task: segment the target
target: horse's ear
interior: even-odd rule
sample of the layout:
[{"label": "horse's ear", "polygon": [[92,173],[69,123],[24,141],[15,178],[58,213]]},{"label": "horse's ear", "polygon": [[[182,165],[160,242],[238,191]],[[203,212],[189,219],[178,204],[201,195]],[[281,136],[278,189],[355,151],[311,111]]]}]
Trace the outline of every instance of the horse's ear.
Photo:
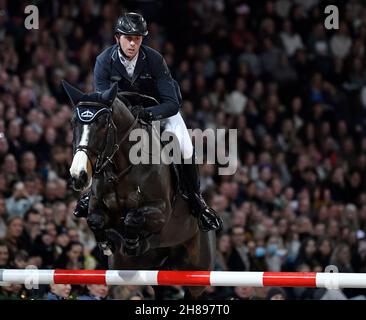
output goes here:
[{"label": "horse's ear", "polygon": [[118,84],[116,83],[115,82],[111,88],[107,90],[102,93],[102,100],[106,102],[109,107],[113,102],[115,99],[117,95],[118,89]]},{"label": "horse's ear", "polygon": [[73,106],[75,107],[75,106],[81,99],[84,95],[84,93],[74,87],[64,80],[62,80],[62,85],[70,100]]}]

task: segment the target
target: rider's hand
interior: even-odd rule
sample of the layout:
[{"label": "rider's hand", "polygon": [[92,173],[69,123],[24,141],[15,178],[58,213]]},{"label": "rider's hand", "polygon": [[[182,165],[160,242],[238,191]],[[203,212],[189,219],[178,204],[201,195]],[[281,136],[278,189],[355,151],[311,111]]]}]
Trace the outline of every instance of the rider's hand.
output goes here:
[{"label": "rider's hand", "polygon": [[131,109],[131,113],[135,116],[133,117],[138,118],[146,122],[150,122],[154,119],[153,118],[152,112],[147,110],[143,107],[139,105],[135,106],[134,105]]}]

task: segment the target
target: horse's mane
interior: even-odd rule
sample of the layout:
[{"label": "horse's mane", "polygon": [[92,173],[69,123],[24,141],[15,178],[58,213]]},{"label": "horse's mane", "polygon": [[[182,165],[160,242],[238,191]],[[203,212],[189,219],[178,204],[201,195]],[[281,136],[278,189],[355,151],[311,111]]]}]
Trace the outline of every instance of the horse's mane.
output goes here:
[{"label": "horse's mane", "polygon": [[121,107],[122,108],[124,107],[130,110],[131,106],[131,104],[130,102],[125,96],[122,92],[118,92],[120,93],[117,93],[117,96],[113,103],[114,105],[115,103],[117,107]]}]

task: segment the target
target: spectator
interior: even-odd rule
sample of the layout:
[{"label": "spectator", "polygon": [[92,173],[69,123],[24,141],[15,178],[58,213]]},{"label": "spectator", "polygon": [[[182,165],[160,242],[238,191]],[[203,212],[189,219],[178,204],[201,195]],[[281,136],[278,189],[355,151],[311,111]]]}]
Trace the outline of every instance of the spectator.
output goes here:
[{"label": "spectator", "polygon": [[218,242],[217,246],[216,259],[216,265],[215,269],[217,270],[228,271],[229,269],[227,265],[227,263],[231,250],[231,241],[230,236],[224,233],[219,236],[219,237],[217,241]]},{"label": "spectator", "polygon": [[42,218],[38,210],[30,208],[25,214],[24,217],[24,229],[22,237],[23,237],[25,243],[29,244],[28,245],[27,251],[30,252],[33,244],[36,238],[41,232],[41,218]]},{"label": "spectator", "polygon": [[352,40],[348,34],[348,28],[346,23],[342,22],[341,21],[339,29],[333,36],[330,41],[330,46],[332,53],[335,57],[343,59],[347,57],[350,52],[352,44]]},{"label": "spectator", "polygon": [[226,101],[227,107],[226,112],[230,114],[238,115],[242,114],[245,108],[248,99],[245,94],[246,88],[246,83],[244,79],[238,78],[236,81],[235,90],[230,93],[227,97]]},{"label": "spectator", "polygon": [[247,248],[244,243],[245,237],[244,228],[239,226],[234,226],[231,231],[231,238],[233,249],[228,259],[228,265],[230,270],[237,271],[241,271],[250,270],[250,264],[248,256],[248,252]]},{"label": "spectator", "polygon": [[32,203],[31,199],[28,198],[28,194],[24,184],[23,182],[15,182],[13,185],[13,192],[11,196],[7,199],[6,200],[6,210],[10,217],[15,216],[23,217],[26,211],[31,207],[33,203]]},{"label": "spectator", "polygon": [[56,247],[55,243],[57,234],[55,225],[51,223],[47,223],[45,230],[38,234],[34,242],[31,253],[35,256],[39,256],[42,260],[42,268],[51,268],[56,262],[57,256]]},{"label": "spectator", "polygon": [[0,287],[0,300],[20,300],[24,297],[23,292],[23,286],[19,284],[11,284],[9,285],[8,285]]},{"label": "spectator", "polygon": [[316,260],[316,243],[314,239],[310,237],[305,239],[304,239],[299,250],[299,252],[297,258],[295,262],[295,267],[297,267],[301,265],[306,265],[310,267],[311,269],[315,267],[316,266],[318,262]]},{"label": "spectator", "polygon": [[[91,285],[87,285],[88,293],[89,294],[79,296],[78,299],[79,300],[104,300],[108,299],[108,288],[106,285],[102,285],[95,284]],[[131,297],[130,300],[132,300]]]},{"label": "spectator", "polygon": [[0,269],[10,268],[11,267],[10,258],[10,251],[7,244],[4,240],[0,240]]},{"label": "spectator", "polygon": [[316,257],[316,259],[321,265],[324,272],[325,268],[331,264],[330,259],[331,259],[331,255],[333,251],[332,244],[331,240],[323,236],[318,242]]},{"label": "spectator", "polygon": [[71,285],[67,284],[54,284],[50,285],[50,290],[47,295],[47,300],[66,300],[70,299],[71,287]]},{"label": "spectator", "polygon": [[5,199],[0,196],[0,239],[4,238],[6,233],[6,221],[5,223],[6,210]]},{"label": "spectator", "polygon": [[11,256],[14,256],[16,252],[20,251],[18,250],[26,249],[26,245],[23,241],[21,237],[24,229],[24,225],[23,221],[21,217],[11,217],[7,222],[7,231],[6,235],[4,239],[7,244],[10,251]]},{"label": "spectator", "polygon": [[75,241],[71,241],[66,247],[59,258],[55,263],[58,268],[63,269],[71,269],[69,270],[78,269],[84,269],[84,264],[83,247],[81,243]]},{"label": "spectator", "polygon": [[331,258],[331,264],[336,266],[337,267],[339,272],[354,272],[353,268],[351,264],[351,254],[349,245],[345,244],[346,243],[342,243],[335,247],[335,248]]},{"label": "spectator", "polygon": [[4,157],[5,157],[9,150],[9,144],[7,139],[4,133],[0,131],[0,160],[2,161]]},{"label": "spectator", "polygon": [[281,288],[279,288],[273,287],[275,288],[271,288],[268,290],[267,297],[265,297],[269,300],[287,300],[287,296],[285,291]]},{"label": "spectator", "polygon": [[280,34],[280,36],[281,40],[286,52],[287,56],[292,57],[298,49],[303,49],[304,46],[301,38],[299,34],[298,33],[294,33],[293,30],[292,25],[290,20],[285,20],[283,23],[283,30]]},{"label": "spectator", "polygon": [[255,295],[255,288],[251,287],[247,287],[239,286],[234,288],[234,294],[233,299],[236,300],[250,300],[254,299]]}]

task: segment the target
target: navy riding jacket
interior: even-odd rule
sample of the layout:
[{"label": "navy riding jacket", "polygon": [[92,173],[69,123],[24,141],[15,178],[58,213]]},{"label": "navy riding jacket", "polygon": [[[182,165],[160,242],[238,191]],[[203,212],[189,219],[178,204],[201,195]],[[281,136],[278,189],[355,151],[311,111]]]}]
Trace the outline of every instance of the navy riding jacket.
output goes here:
[{"label": "navy riding jacket", "polygon": [[170,117],[177,113],[182,100],[178,83],[173,79],[166,63],[162,55],[155,50],[145,45],[141,45],[133,76],[130,78],[119,58],[118,53],[119,46],[116,44],[105,49],[102,53],[97,56],[94,72],[94,86],[96,91],[103,91],[109,88],[117,80],[119,91],[124,91],[135,92],[154,97],[160,104],[146,108],[152,112],[154,120],[157,120]]}]

